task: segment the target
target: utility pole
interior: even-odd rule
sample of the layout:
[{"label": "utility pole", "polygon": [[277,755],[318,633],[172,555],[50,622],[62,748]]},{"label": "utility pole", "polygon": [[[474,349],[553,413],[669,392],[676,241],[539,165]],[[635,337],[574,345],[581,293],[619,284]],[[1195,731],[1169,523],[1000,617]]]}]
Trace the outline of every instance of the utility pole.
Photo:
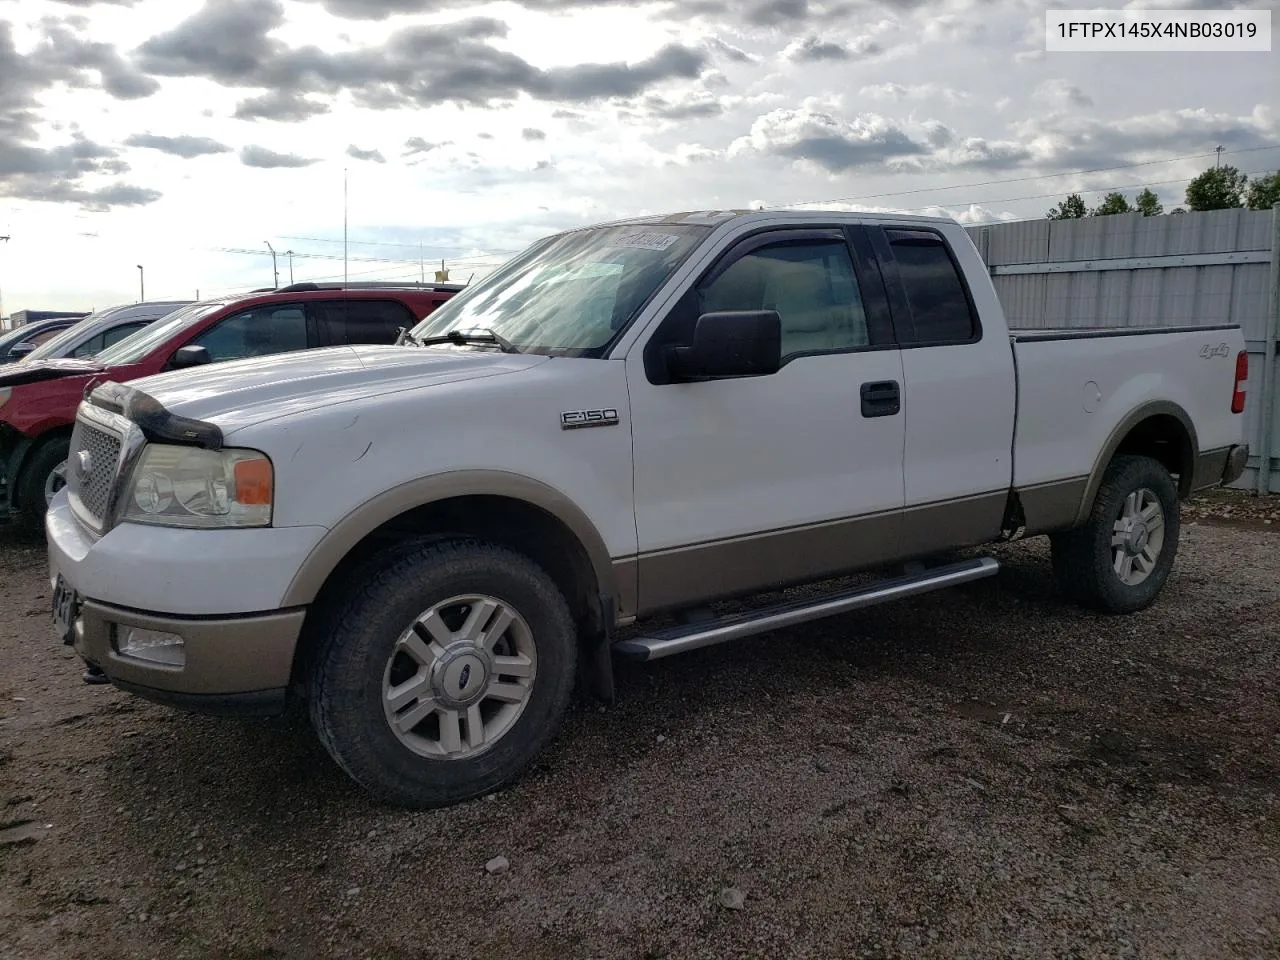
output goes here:
[{"label": "utility pole", "polygon": [[[3,306],[3,300],[1,295],[0,298],[0,320],[3,320],[4,315]],[[9,235],[0,235],[0,241],[8,242],[11,239]],[[7,328],[0,324],[0,329],[7,329]]]},{"label": "utility pole", "polygon": [[139,302],[145,302],[145,292],[144,269],[140,263],[136,268],[139,270],[140,296]]},{"label": "utility pole", "polygon": [[347,286],[348,282],[348,170],[344,166],[343,217],[343,261],[344,265],[343,284],[344,290]]},{"label": "utility pole", "polygon": [[279,288],[279,278],[278,274],[276,253],[269,241],[264,241],[268,248],[271,254],[273,263],[273,289]]},{"label": "utility pole", "polygon": [[289,258],[289,277],[290,285],[294,285],[293,260],[294,252],[290,249],[284,252]]},{"label": "utility pole", "polygon": [[1221,156],[1225,149],[1223,146],[1219,145],[1215,149],[1217,156],[1215,164],[1215,169],[1221,168],[1220,167]]}]

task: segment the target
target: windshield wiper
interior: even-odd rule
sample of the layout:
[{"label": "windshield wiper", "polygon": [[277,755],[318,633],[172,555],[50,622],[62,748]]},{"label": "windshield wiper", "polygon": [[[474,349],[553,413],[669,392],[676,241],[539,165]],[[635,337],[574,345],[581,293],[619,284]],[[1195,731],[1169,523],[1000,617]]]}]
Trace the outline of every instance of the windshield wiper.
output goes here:
[{"label": "windshield wiper", "polygon": [[428,346],[436,344],[450,343],[459,345],[471,343],[491,343],[497,345],[504,353],[521,353],[519,349],[504,338],[489,329],[480,329],[469,331],[463,331],[455,329],[441,335],[416,339],[410,338],[417,346]]}]

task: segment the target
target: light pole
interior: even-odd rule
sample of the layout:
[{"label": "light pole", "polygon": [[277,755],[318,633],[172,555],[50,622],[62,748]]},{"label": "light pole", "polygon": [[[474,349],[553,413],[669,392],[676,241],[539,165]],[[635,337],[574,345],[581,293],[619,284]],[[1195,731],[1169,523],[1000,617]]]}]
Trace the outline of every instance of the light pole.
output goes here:
[{"label": "light pole", "polygon": [[277,258],[276,253],[269,241],[264,241],[271,254],[273,263],[273,289],[278,288],[279,284],[279,279],[277,265]]},{"label": "light pole", "polygon": [[284,252],[289,258],[289,275],[290,285],[293,285],[294,281],[293,266],[293,260],[294,252],[290,249]]},{"label": "light pole", "polygon": [[140,294],[139,302],[145,302],[145,289],[144,270],[143,266],[141,264],[136,265],[139,272]]}]

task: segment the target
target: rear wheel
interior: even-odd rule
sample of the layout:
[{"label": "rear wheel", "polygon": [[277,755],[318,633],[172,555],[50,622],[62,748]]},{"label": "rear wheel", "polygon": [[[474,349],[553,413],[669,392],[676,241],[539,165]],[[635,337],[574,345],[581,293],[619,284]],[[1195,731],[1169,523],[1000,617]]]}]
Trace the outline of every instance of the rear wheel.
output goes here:
[{"label": "rear wheel", "polygon": [[1111,613],[1129,613],[1145,608],[1155,600],[1169,577],[1176,555],[1180,529],[1180,509],[1176,486],[1167,469],[1153,458],[1129,455],[1117,457],[1106,471],[1087,523],[1078,529],[1054,535],[1051,539],[1054,573],[1064,594],[1085,606]]},{"label": "rear wheel", "polygon": [[322,643],[311,665],[310,708],[313,723],[327,750],[348,774],[377,798],[404,807],[436,807],[475,797],[513,781],[553,738],[569,702],[576,666],[576,632],[567,604],[551,578],[528,558],[504,548],[476,542],[444,542],[398,549],[350,580],[358,586],[319,627]]},{"label": "rear wheel", "polygon": [[45,514],[53,496],[66,484],[66,462],[69,455],[70,437],[56,437],[43,443],[32,453],[17,482],[18,506],[17,522],[20,528],[29,533],[42,532]]}]

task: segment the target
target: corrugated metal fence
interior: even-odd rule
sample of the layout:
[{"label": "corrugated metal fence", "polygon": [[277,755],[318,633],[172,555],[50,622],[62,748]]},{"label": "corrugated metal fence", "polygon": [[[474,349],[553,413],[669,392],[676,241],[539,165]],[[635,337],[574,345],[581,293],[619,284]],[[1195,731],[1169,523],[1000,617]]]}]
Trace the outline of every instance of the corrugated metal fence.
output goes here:
[{"label": "corrugated metal fence", "polygon": [[[1250,371],[1244,427],[1251,451],[1248,469],[1236,486],[1255,490],[1259,482],[1260,451],[1267,447],[1271,464],[1269,489],[1280,493],[1280,425],[1274,364],[1280,279],[1273,251],[1280,228],[1280,205],[1270,211],[1227,210],[1152,217],[1130,214],[1060,221],[1040,220],[970,227],[969,232],[988,265],[1011,328],[1143,327],[1236,322],[1242,327],[1250,355]],[[1271,407],[1269,448],[1263,441],[1263,409]],[[1270,342],[1273,370],[1264,378],[1264,362]]]}]

